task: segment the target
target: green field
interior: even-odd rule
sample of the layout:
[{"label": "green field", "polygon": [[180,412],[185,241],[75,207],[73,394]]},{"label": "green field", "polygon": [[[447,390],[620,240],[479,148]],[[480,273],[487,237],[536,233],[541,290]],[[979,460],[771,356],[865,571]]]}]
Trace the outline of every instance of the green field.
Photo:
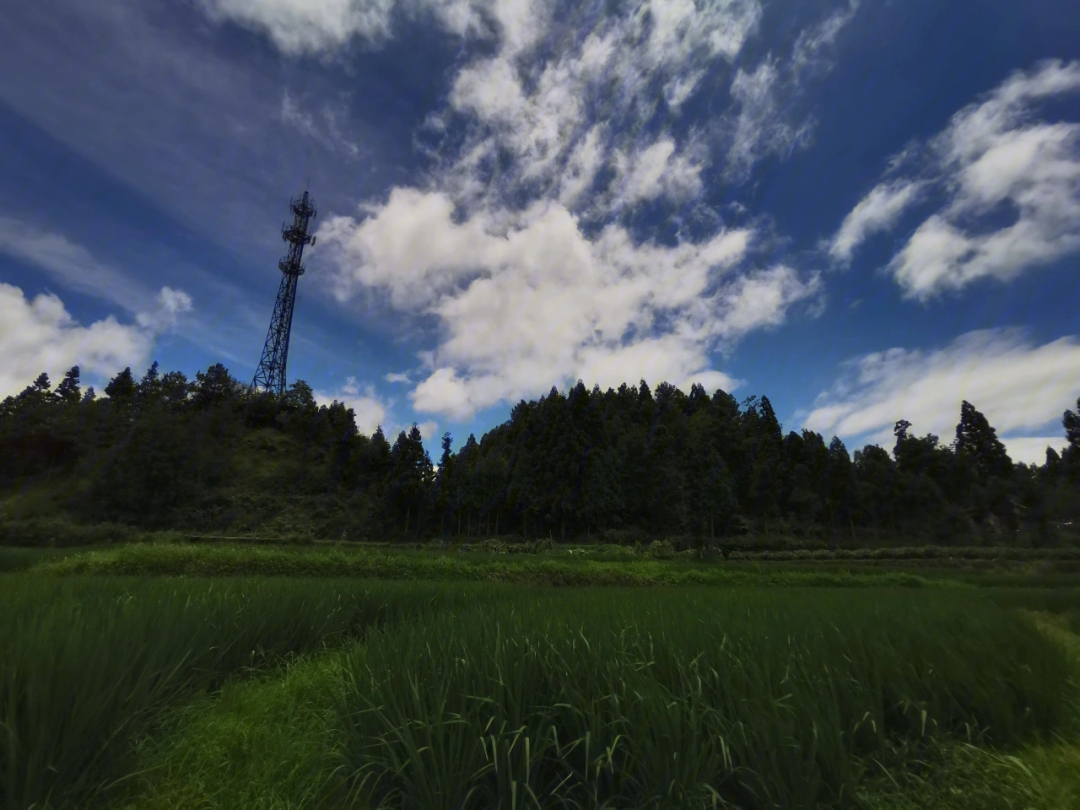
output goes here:
[{"label": "green field", "polygon": [[149,543],[76,553],[8,549],[0,557],[0,671],[0,798],[5,808],[541,808],[654,807],[1064,808],[1080,806],[1080,577],[1063,573],[852,570],[780,563],[703,562],[686,559],[589,559],[589,554],[520,555],[356,548],[296,549]]}]

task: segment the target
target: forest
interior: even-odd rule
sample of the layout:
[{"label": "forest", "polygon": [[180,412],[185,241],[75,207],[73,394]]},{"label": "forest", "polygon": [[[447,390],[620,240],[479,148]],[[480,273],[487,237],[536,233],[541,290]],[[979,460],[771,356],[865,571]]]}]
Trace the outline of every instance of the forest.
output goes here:
[{"label": "forest", "polygon": [[897,421],[893,447],[867,446],[851,455],[842,441],[805,430],[784,432],[766,395],[739,400],[719,389],[711,395],[696,384],[686,393],[667,383],[627,385],[605,391],[583,384],[514,405],[507,420],[477,440],[471,434],[455,453],[451,434],[443,434],[437,465],[425,450],[417,425],[390,440],[379,427],[371,437],[358,432],[352,410],[339,402],[318,406],[310,386],[297,379],[282,397],[252,391],[218,363],[190,380],[180,371],[161,373],[156,362],[139,378],[127,367],[109,382],[102,397],[82,386],[75,366],[54,386],[45,373],[0,406],[0,531],[8,543],[27,543],[61,518],[73,527],[101,525],[287,539],[419,541],[501,536],[630,544],[665,537],[684,547],[716,545],[855,547],[903,544],[1057,546],[1074,538],[1080,511],[1080,402],[1061,419],[1068,445],[1062,455],[1049,448],[1043,465],[1014,464],[985,416],[971,402],[960,403],[955,437],[919,436],[908,421]]}]

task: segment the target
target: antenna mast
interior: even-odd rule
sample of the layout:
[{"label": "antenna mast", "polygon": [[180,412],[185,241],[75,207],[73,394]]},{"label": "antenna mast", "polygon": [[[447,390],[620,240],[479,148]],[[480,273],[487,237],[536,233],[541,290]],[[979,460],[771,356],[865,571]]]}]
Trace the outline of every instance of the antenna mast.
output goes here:
[{"label": "antenna mast", "polygon": [[306,271],[301,261],[304,245],[315,245],[315,237],[309,234],[309,222],[317,215],[315,206],[306,189],[301,199],[290,200],[290,207],[294,214],[294,220],[291,226],[282,224],[282,237],[289,245],[288,254],[279,261],[279,268],[283,274],[279,287],[273,313],[258,368],[250,387],[282,396],[286,385],[286,370],[292,319],[296,296],[298,278]]}]

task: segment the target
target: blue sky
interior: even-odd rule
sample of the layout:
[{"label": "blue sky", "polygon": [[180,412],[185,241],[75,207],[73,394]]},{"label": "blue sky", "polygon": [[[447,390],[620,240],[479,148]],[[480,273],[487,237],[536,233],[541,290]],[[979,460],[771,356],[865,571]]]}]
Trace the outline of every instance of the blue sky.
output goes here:
[{"label": "blue sky", "polygon": [[445,429],[460,442],[506,419],[513,404],[574,383],[666,382],[769,396],[786,430],[808,427],[856,448],[872,441],[890,447],[895,420],[951,440],[963,398],[985,412],[1016,460],[1042,461],[1047,444],[1064,445],[1061,414],[1080,394],[1080,9],[1072,2],[662,0],[559,2],[540,0],[103,0],[40,0],[7,10],[0,47],[0,396],[19,391],[43,369],[56,379],[74,363],[97,386],[126,365],[197,371],[219,361],[245,382],[255,373],[279,279],[280,226],[307,179],[319,213],[295,314],[287,375],[353,407],[362,431],[420,423],[430,450]]}]

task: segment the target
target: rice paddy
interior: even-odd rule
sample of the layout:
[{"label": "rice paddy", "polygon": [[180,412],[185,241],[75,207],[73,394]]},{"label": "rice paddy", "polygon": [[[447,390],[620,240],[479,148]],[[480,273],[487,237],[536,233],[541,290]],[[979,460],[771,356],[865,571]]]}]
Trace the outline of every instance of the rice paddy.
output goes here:
[{"label": "rice paddy", "polygon": [[285,570],[270,576],[114,576],[85,563],[113,552],[48,562],[0,581],[0,797],[5,808],[382,808],[763,808],[1066,807],[1076,793],[1079,658],[1069,620],[1078,603],[1075,589],[902,587],[872,578],[859,587],[765,580],[702,585],[546,587],[521,582],[387,581],[300,576]]}]

